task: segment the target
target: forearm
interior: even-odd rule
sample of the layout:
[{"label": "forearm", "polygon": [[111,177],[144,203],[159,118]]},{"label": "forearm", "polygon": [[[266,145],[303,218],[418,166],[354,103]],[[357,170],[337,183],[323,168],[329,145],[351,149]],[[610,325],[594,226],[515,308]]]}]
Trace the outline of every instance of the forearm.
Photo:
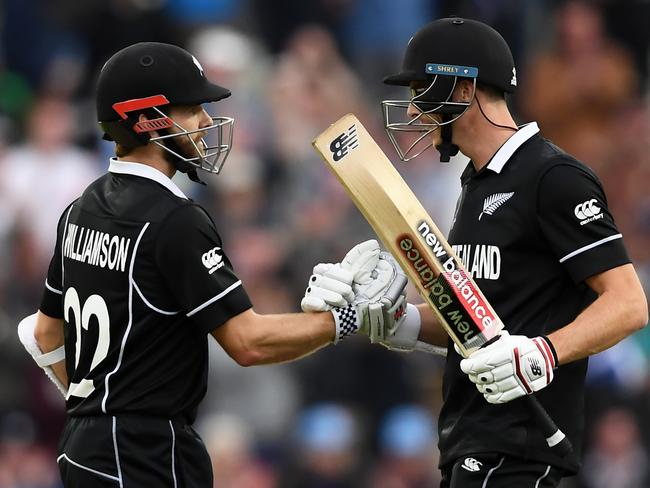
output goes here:
[{"label": "forearm", "polygon": [[305,356],[329,344],[334,340],[335,332],[334,320],[332,314],[328,312],[322,313],[310,313],[284,314],[263,316],[251,342],[253,348],[260,357],[255,364],[265,364],[289,361]]},{"label": "forearm", "polygon": [[421,326],[418,340],[434,345],[439,346],[446,347],[448,343],[448,335],[445,330],[441,325],[436,315],[427,304],[423,303],[417,306],[421,319]]},{"label": "forearm", "polygon": [[[602,294],[572,322],[566,326],[552,333],[548,336],[555,348],[559,364],[565,364],[600,352],[612,346],[644,326],[647,322],[647,307],[644,296],[628,297],[624,298],[612,291],[607,291]],[[644,319],[644,308],[646,311]]]},{"label": "forearm", "polygon": [[331,312],[263,315],[256,314],[253,310],[248,310],[214,330],[212,334],[231,357],[240,365],[248,366],[284,362],[299,358],[315,351],[332,342],[335,336],[335,324]]}]

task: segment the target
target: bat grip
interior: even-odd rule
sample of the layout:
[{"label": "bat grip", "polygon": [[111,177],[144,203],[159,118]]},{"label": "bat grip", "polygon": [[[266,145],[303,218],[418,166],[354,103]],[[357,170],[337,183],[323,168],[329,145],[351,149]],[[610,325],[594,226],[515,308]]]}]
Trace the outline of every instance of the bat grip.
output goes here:
[{"label": "bat grip", "polygon": [[558,427],[536,397],[529,395],[525,397],[528,404],[529,411],[532,415],[541,429],[548,445],[558,456],[565,457],[573,452],[573,447],[569,439]]}]

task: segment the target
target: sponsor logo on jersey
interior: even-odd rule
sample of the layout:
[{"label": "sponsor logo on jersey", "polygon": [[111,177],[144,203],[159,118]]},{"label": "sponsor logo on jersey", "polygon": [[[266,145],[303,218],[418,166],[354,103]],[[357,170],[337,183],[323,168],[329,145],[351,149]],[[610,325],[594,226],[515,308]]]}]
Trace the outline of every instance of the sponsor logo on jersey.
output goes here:
[{"label": "sponsor logo on jersey", "polygon": [[466,458],[461,466],[464,469],[471,472],[476,472],[480,471],[482,464],[481,462],[473,458]]},{"label": "sponsor logo on jersey", "polygon": [[452,248],[464,265],[468,273],[475,279],[479,279],[498,280],[500,276],[501,262],[501,255],[499,246],[480,244],[473,245],[469,244],[455,244]]},{"label": "sponsor logo on jersey", "polygon": [[579,225],[584,225],[590,222],[600,219],[604,217],[604,215],[601,208],[597,206],[597,199],[591,199],[577,205],[574,209],[574,215],[581,221]]},{"label": "sponsor logo on jersey", "polygon": [[329,147],[335,162],[339,161],[347,155],[349,151],[358,147],[358,138],[356,124],[353,124],[348,130],[341,134],[332,141]]},{"label": "sponsor logo on jersey", "polygon": [[93,229],[82,227],[75,224],[68,224],[68,228],[63,246],[63,253],[64,257],[102,268],[124,272],[131,239],[121,236],[113,235]]},{"label": "sponsor logo on jersey", "polygon": [[209,274],[213,273],[224,265],[223,258],[218,252],[222,249],[219,247],[215,247],[202,255],[202,264],[209,270]]},{"label": "sponsor logo on jersey", "polygon": [[506,193],[496,193],[487,197],[484,201],[483,207],[483,211],[479,214],[478,220],[480,221],[484,214],[491,215],[500,207],[514,195],[514,192],[510,192]]}]

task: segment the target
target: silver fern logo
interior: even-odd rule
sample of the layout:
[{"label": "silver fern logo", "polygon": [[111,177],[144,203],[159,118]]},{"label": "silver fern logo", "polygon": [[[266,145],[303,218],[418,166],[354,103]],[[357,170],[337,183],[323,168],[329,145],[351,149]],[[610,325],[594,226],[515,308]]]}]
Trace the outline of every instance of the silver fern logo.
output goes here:
[{"label": "silver fern logo", "polygon": [[510,192],[506,193],[497,193],[487,197],[484,202],[483,206],[483,210],[477,219],[480,221],[483,214],[491,215],[502,205],[514,195],[514,192]]}]

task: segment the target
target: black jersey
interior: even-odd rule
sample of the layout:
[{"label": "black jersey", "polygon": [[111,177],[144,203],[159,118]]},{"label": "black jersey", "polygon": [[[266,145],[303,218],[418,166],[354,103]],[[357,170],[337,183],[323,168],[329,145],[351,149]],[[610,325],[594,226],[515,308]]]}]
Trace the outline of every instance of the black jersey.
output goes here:
[{"label": "black jersey", "polygon": [[162,173],[146,165],[112,160],[108,173],[91,184],[81,196],[65,210],[58,225],[56,249],[50,265],[40,310],[50,316],[65,319],[66,367],[70,384],[66,403],[68,414],[75,416],[128,413],[137,413],[193,421],[197,406],[207,390],[208,333],[236,315],[251,307],[249,299],[222,248],[222,241],[212,220],[203,208],[187,199],[178,187]]},{"label": "black jersey", "polygon": [[[588,168],[540,136],[535,123],[523,127],[504,144],[485,167],[476,172],[471,162],[461,177],[462,189],[449,241],[510,332],[531,337],[548,334],[568,324],[595,299],[597,295],[583,282],[588,277],[629,262],[622,238],[607,207],[605,195],[599,180]],[[444,377],[444,404],[439,421],[441,466],[469,453],[497,451],[551,464],[575,471],[577,467],[576,461],[558,459],[546,446],[542,433],[530,419],[525,402],[518,400],[502,405],[489,405],[458,366],[462,358],[450,346]],[[561,366],[556,370],[554,381],[535,395],[570,439],[579,456],[583,430],[583,392],[587,359]]]}]

